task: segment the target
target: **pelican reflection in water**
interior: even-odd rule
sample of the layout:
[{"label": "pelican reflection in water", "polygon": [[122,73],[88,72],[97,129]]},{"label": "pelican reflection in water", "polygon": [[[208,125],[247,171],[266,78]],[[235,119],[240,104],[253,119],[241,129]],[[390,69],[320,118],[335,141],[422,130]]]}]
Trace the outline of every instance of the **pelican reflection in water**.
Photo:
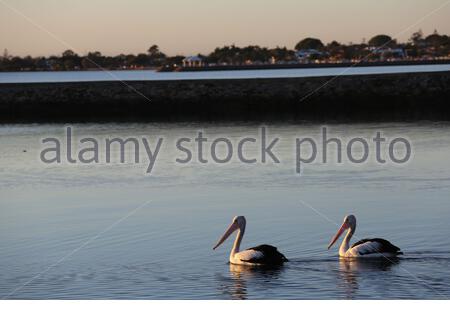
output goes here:
[{"label": "pelican reflection in water", "polygon": [[228,294],[234,299],[248,299],[248,293],[247,284],[252,281],[259,282],[262,280],[266,286],[269,285],[272,280],[274,281],[273,285],[279,285],[275,282],[279,277],[283,269],[283,266],[268,266],[264,267],[258,266],[258,267],[246,265],[233,264],[231,262],[229,265],[230,278],[223,278],[229,282],[224,286],[227,294]]},{"label": "pelican reflection in water", "polygon": [[337,283],[339,287],[345,290],[345,295],[347,299],[357,298],[356,295],[359,289],[359,281],[364,278],[377,278],[380,272],[390,271],[392,267],[396,265],[401,261],[397,258],[383,259],[361,259],[340,257],[339,260],[338,275],[338,279]]}]

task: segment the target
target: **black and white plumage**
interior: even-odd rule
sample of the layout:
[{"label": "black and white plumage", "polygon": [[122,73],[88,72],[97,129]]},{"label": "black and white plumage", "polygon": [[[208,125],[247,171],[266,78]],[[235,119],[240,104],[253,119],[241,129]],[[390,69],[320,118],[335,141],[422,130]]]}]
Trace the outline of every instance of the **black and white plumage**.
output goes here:
[{"label": "black and white plumage", "polygon": [[288,260],[283,254],[278,251],[276,247],[266,244],[261,245],[244,250],[243,252],[252,252],[251,256],[248,260],[243,256],[240,257],[242,262],[246,262],[259,264],[270,265],[278,265],[282,264]]},{"label": "black and white plumage", "polygon": [[244,265],[262,265],[266,266],[275,265],[280,265],[289,260],[285,256],[278,251],[276,247],[265,244],[254,247],[241,251],[239,249],[245,231],[246,221],[245,217],[241,216],[238,216],[233,219],[232,223],[218,242],[213,249],[215,249],[223,243],[234,231],[238,230],[238,232],[230,254],[229,261],[231,264]]},{"label": "black and white plumage", "polygon": [[349,246],[350,240],[356,229],[356,219],[354,215],[349,215],[344,218],[344,222],[330,243],[328,249],[333,245],[346,229],[348,231],[339,249],[339,256],[353,258],[357,257],[372,258],[387,258],[396,256],[402,254],[399,248],[387,240],[379,238],[364,239],[357,242],[350,247]]},{"label": "black and white plumage", "polygon": [[382,254],[397,255],[402,254],[399,248],[387,240],[380,238],[370,238],[366,239],[363,239],[355,243],[351,246],[351,250],[356,251],[360,256],[377,253]]}]

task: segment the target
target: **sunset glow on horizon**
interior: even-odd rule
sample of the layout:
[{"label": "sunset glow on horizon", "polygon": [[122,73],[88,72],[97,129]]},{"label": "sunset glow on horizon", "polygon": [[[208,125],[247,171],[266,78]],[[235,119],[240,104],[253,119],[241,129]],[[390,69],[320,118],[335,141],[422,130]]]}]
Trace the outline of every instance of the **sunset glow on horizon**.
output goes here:
[{"label": "sunset glow on horizon", "polygon": [[[420,29],[427,35],[436,30],[442,34],[450,34],[450,4],[431,14],[435,10],[447,2],[443,0],[409,1],[406,7],[403,1],[363,1],[351,0],[343,2],[328,0],[313,3],[290,0],[283,0],[264,3],[256,0],[239,1],[165,0],[144,1],[140,0],[120,1],[114,0],[70,1],[43,0],[39,1],[23,0],[0,0],[0,50],[7,49],[12,55],[42,55],[59,54],[68,48],[66,43],[79,54],[85,54],[89,51],[98,51],[108,55],[145,52],[151,44],[157,44],[163,52],[173,55],[178,54],[186,55],[211,52],[215,47],[234,44],[241,46],[253,44],[267,47],[284,46],[291,48],[301,39],[309,36],[319,38],[325,43],[335,40],[344,43],[354,42],[359,43],[377,34],[386,34],[405,42],[412,33]],[[43,30],[49,31],[54,37]]]}]

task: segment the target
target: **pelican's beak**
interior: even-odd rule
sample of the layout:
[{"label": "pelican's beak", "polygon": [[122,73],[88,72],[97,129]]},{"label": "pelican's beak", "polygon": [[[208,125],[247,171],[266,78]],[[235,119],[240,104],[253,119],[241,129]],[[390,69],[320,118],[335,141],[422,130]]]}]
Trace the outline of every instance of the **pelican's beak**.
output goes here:
[{"label": "pelican's beak", "polygon": [[239,226],[237,222],[233,222],[228,228],[224,234],[213,248],[213,250],[214,250],[222,244],[236,229],[238,229]]},{"label": "pelican's beak", "polygon": [[337,241],[344,231],[348,228],[348,225],[345,221],[341,226],[336,234],[333,238],[328,246],[328,251],[332,246],[336,241]]}]

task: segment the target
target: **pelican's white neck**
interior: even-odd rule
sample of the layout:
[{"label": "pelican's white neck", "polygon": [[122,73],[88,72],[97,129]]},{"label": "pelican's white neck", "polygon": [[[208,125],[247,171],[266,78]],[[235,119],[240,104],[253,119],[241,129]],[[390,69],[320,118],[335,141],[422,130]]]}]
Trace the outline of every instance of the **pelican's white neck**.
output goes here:
[{"label": "pelican's white neck", "polygon": [[350,245],[349,244],[350,240],[352,237],[355,231],[355,229],[354,227],[350,227],[348,230],[346,235],[343,240],[339,249],[339,255],[341,256],[345,256],[345,255],[348,250]]},{"label": "pelican's white neck", "polygon": [[234,257],[235,254],[239,252],[240,248],[240,245],[244,235],[245,229],[245,224],[241,225],[243,226],[239,226],[237,234],[231,251],[230,254],[230,258]]}]

